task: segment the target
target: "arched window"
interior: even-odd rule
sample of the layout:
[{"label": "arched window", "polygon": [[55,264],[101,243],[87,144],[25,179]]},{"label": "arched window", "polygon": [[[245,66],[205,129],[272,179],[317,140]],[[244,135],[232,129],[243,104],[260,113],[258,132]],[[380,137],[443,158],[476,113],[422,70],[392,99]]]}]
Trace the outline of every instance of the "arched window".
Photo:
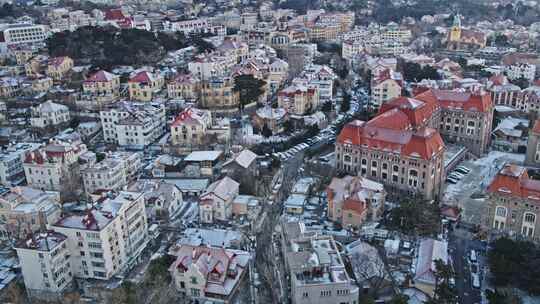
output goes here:
[{"label": "arched window", "polygon": [[533,224],[535,223],[536,215],[532,213],[531,213],[528,212],[524,214],[524,222],[526,223]]},{"label": "arched window", "polygon": [[415,170],[411,170],[410,169],[409,174],[411,177],[416,177],[418,176],[418,172]]}]

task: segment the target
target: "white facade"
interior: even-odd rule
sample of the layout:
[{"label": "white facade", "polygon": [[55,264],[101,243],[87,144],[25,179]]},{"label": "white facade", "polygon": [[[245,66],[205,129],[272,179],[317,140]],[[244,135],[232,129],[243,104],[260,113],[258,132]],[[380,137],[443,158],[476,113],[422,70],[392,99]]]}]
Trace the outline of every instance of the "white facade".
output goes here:
[{"label": "white facade", "polygon": [[0,28],[3,33],[5,43],[8,45],[36,43],[44,42],[48,35],[48,30],[45,25],[23,24],[10,24]]},{"label": "white facade", "polygon": [[0,185],[7,186],[18,185],[24,181],[24,173],[23,162],[27,153],[36,149],[40,147],[40,144],[30,143],[18,143],[18,144],[9,146],[4,150],[0,152]]},{"label": "white facade", "polygon": [[166,121],[164,105],[152,103],[133,103],[121,102],[108,109],[101,111],[100,115],[104,138],[106,142],[115,143],[121,146],[133,146],[142,147],[151,144],[161,137],[165,132]]},{"label": "white facade", "polygon": [[90,167],[85,169],[81,172],[83,179],[84,190],[87,194],[91,194],[99,190],[119,190],[128,184],[129,180],[133,179],[142,166],[142,156],[140,153],[122,152],[113,152],[115,153],[108,154],[106,158]]},{"label": "white facade", "polygon": [[16,251],[19,259],[26,289],[30,291],[37,291],[60,292],[68,288],[73,280],[73,275],[70,262],[66,236],[55,232],[36,233],[33,237],[15,246]]},{"label": "white facade", "polygon": [[148,231],[144,197],[142,193],[122,191],[114,197],[105,199],[100,205],[99,209],[93,208],[82,214],[76,214],[68,215],[50,228],[67,236],[67,246],[70,253],[70,262],[75,277],[91,279],[107,280],[131,267],[148,243]]},{"label": "white facade", "polygon": [[505,74],[506,72],[508,78],[512,80],[523,78],[527,79],[528,81],[532,81],[535,79],[536,67],[535,65],[524,63],[519,63],[521,64],[510,65],[505,67]]},{"label": "white facade", "polygon": [[57,126],[63,124],[69,123],[70,120],[69,109],[68,107],[63,105],[54,103],[50,101],[47,101],[31,109],[31,118],[30,122],[32,127],[39,128],[43,128],[51,126]]}]

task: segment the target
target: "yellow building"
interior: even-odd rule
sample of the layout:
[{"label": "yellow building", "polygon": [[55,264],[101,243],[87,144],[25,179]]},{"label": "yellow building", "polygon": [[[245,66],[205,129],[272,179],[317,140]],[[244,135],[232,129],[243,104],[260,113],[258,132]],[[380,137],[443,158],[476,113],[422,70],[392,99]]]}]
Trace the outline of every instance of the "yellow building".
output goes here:
[{"label": "yellow building", "polygon": [[54,80],[59,80],[65,77],[69,71],[73,68],[74,64],[73,60],[69,57],[65,56],[59,57],[51,58],[48,63],[47,70],[46,74]]},{"label": "yellow building", "polygon": [[118,97],[119,93],[120,83],[120,76],[116,75],[103,70],[101,70],[88,77],[83,83],[83,93],[88,95],[95,96],[107,96]]},{"label": "yellow building", "polygon": [[452,50],[477,49],[486,47],[487,42],[487,36],[483,32],[470,29],[466,29],[462,28],[461,23],[461,15],[455,15],[453,25],[448,33],[447,42],[447,49]]},{"label": "yellow building", "polygon": [[201,91],[200,106],[209,109],[234,109],[238,108],[240,100],[239,99],[239,92],[234,92],[234,82],[232,78],[228,77],[211,77],[208,81],[204,81],[201,85]]},{"label": "yellow building", "polygon": [[23,65],[27,63],[34,55],[34,53],[32,50],[25,48],[19,48],[12,51],[15,57],[18,66],[19,65]]},{"label": "yellow building", "polygon": [[33,57],[29,60],[27,62],[25,65],[25,73],[27,77],[37,77],[45,73],[48,64],[49,58],[50,57],[43,55],[38,55]]},{"label": "yellow building", "polygon": [[49,77],[39,77],[32,80],[32,90],[37,93],[41,93],[46,92],[53,86],[53,79]]},{"label": "yellow building", "polygon": [[178,74],[167,86],[168,97],[171,98],[194,99],[198,97],[199,88],[200,84],[200,80],[190,74]]},{"label": "yellow building", "polygon": [[141,71],[132,76],[129,80],[129,93],[130,99],[134,100],[145,101],[151,101],[155,94],[159,92],[163,88],[164,84],[164,78],[160,75],[151,73],[147,71]]}]

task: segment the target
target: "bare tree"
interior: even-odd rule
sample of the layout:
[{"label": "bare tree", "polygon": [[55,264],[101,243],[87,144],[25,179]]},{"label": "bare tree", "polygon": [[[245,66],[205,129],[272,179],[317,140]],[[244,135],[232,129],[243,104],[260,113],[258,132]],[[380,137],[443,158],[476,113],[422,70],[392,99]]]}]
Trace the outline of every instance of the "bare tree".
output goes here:
[{"label": "bare tree", "polygon": [[368,245],[369,246],[368,250],[356,251],[350,256],[350,262],[358,283],[364,285],[368,285],[370,290],[370,294],[374,295],[378,293],[381,289],[385,287],[387,281],[389,281],[384,262],[380,258],[376,249]]}]

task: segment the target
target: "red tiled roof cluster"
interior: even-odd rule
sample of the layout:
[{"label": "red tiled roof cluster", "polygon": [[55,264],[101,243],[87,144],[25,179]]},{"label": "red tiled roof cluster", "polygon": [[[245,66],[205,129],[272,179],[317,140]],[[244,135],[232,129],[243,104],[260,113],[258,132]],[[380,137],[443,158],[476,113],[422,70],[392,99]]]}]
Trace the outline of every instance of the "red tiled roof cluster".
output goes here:
[{"label": "red tiled roof cluster", "polygon": [[367,210],[365,203],[361,201],[349,198],[350,199],[346,199],[343,205],[343,210],[348,210],[353,211],[358,214],[361,215]]},{"label": "red tiled roof cluster", "polygon": [[85,80],[86,83],[95,82],[106,82],[111,81],[114,75],[115,74],[112,74],[103,70],[101,70],[93,74]]},{"label": "red tiled roof cluster", "polygon": [[525,167],[512,164],[506,164],[503,168],[496,176],[487,189],[489,193],[495,193],[528,199],[540,203],[540,180],[534,180],[530,178]]},{"label": "red tiled roof cluster", "polygon": [[397,97],[383,104],[379,110],[379,116],[392,110],[401,112],[407,117],[408,121],[412,126],[417,127],[424,125],[439,108],[438,104],[430,100],[424,101],[419,100],[414,98],[404,97]]},{"label": "red tiled roof cluster", "polygon": [[187,108],[176,117],[174,121],[171,125],[171,127],[174,127],[185,124],[202,124],[203,120],[202,115],[204,115],[204,113],[198,110],[191,108]]},{"label": "red tiled roof cluster", "polygon": [[435,103],[439,105],[443,108],[452,109],[458,109],[466,111],[488,112],[492,107],[493,103],[490,95],[486,93],[475,93],[460,91],[442,90],[432,89],[414,97],[417,99],[429,103]]},{"label": "red tiled roof cluster", "polygon": [[105,11],[105,20],[112,21],[122,20],[126,18],[128,16],[125,16],[121,9],[110,9]]},{"label": "red tiled roof cluster", "polygon": [[141,71],[129,79],[129,82],[144,83],[151,83],[153,79],[153,76],[147,71]]}]

